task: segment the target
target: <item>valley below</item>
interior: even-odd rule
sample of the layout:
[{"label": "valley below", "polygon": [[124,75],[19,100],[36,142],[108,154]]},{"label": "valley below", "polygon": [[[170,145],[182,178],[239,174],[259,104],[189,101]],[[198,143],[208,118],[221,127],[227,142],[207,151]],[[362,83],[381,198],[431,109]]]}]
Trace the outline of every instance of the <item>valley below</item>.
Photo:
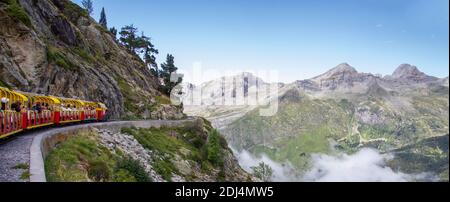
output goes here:
[{"label": "valley below", "polygon": [[[402,64],[393,74],[384,77],[367,73],[360,73],[348,64],[344,63],[317,77],[288,84],[281,84],[277,95],[266,97],[278,101],[278,112],[273,116],[260,116],[260,110],[264,105],[255,107],[245,106],[185,106],[185,114],[203,116],[222,132],[232,148],[233,148],[241,166],[250,172],[253,167],[264,161],[274,170],[272,180],[277,181],[448,181],[448,122],[448,77],[443,79],[432,77],[420,72],[416,66]],[[187,90],[191,91],[200,90],[209,96],[202,97],[202,101],[209,102],[221,99],[223,89],[228,89],[246,92],[250,95],[266,84],[255,76],[248,73],[235,76],[236,85],[227,86],[219,79]]]}]

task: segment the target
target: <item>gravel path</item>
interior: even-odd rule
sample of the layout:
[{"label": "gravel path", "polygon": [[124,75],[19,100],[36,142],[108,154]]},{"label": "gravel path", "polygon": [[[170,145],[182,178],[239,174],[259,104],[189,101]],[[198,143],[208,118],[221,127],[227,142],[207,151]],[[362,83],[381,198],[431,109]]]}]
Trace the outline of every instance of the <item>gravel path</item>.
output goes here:
[{"label": "gravel path", "polygon": [[19,165],[24,165],[29,166],[30,156],[30,148],[32,141],[34,137],[37,133],[30,133],[17,136],[12,139],[5,142],[0,143],[0,182],[25,182],[29,179],[23,180],[21,177],[23,173],[28,172],[28,168],[18,169],[13,168]]}]

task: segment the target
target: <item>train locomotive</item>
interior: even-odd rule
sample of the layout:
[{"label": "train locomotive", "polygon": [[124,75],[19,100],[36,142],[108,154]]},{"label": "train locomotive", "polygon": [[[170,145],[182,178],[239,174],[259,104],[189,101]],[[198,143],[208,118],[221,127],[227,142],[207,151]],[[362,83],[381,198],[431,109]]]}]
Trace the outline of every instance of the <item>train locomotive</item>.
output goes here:
[{"label": "train locomotive", "polygon": [[105,104],[98,102],[85,101],[76,99],[66,98],[10,90],[9,88],[0,87],[0,101],[1,105],[0,112],[0,140],[20,132],[53,125],[56,126],[72,123],[97,122],[106,121],[107,108]]}]

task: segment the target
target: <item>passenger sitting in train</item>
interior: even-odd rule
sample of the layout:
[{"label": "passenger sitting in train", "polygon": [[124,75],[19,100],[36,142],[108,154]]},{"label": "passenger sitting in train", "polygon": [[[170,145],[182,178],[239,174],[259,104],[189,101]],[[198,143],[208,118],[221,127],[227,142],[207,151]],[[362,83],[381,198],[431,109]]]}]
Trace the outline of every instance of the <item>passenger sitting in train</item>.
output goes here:
[{"label": "passenger sitting in train", "polygon": [[1,99],[1,109],[2,111],[6,111],[7,109],[7,104],[9,103],[9,99],[4,97],[2,98]]},{"label": "passenger sitting in train", "polygon": [[47,103],[43,103],[42,106],[42,111],[44,111],[48,110],[47,106],[48,104]]},{"label": "passenger sitting in train", "polygon": [[21,113],[26,113],[28,111],[26,107],[27,106],[21,106]]},{"label": "passenger sitting in train", "polygon": [[66,111],[65,105],[63,104],[61,104],[60,107],[61,111]]},{"label": "passenger sitting in train", "polygon": [[33,106],[32,109],[32,110],[37,111],[37,113],[41,114],[40,113],[42,112],[42,108],[40,103],[38,102],[39,103],[35,103],[37,104]]},{"label": "passenger sitting in train", "polygon": [[51,106],[47,103],[45,103],[45,107],[47,111],[48,110],[52,111],[52,110]]},{"label": "passenger sitting in train", "polygon": [[16,110],[17,106],[17,102],[15,102],[11,104],[11,109]]},{"label": "passenger sitting in train", "polygon": [[11,105],[11,108],[17,112],[21,112],[21,107],[22,103],[18,101],[16,102]]},{"label": "passenger sitting in train", "polygon": [[65,105],[63,109],[65,111],[70,111],[70,105]]},{"label": "passenger sitting in train", "polygon": [[66,114],[66,116],[67,114],[69,118],[71,115],[71,107],[69,103],[67,106],[63,108],[63,110]]}]

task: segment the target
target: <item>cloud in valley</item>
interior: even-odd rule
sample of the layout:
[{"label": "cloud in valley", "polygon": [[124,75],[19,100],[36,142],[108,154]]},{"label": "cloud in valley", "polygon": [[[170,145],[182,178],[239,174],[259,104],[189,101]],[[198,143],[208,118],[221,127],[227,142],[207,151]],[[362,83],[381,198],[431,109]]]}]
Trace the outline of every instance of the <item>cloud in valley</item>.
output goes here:
[{"label": "cloud in valley", "polygon": [[[424,179],[429,178],[429,174],[410,175],[400,172],[395,171],[386,165],[387,158],[392,158],[392,156],[383,155],[378,151],[374,149],[365,148],[352,155],[340,154],[334,156],[322,154],[316,154],[312,155],[313,167],[301,177],[300,172],[296,172],[290,164],[291,163],[280,163],[276,162],[264,155],[260,156],[260,157],[253,155],[247,151],[235,152],[237,158],[240,164],[246,171],[250,172],[252,171],[251,167],[256,166],[261,162],[268,164],[274,170],[273,181],[283,182],[296,181],[319,182],[406,182],[415,179]],[[424,181],[429,181],[429,179]]]},{"label": "cloud in valley", "polygon": [[258,157],[252,154],[245,150],[241,151],[242,152],[237,152],[234,150],[236,158],[238,159],[239,163],[243,169],[250,173],[252,173],[252,171],[251,167],[257,166],[260,164],[259,163],[263,162],[268,165],[273,169],[273,179],[271,180],[278,182],[282,182],[301,181],[301,178],[295,176],[295,171],[289,163],[282,164],[274,161],[265,155]]},{"label": "cloud in valley", "polygon": [[304,177],[305,181],[324,182],[406,182],[411,177],[408,175],[400,172],[396,172],[385,165],[385,157],[378,152],[377,150],[365,148],[352,155],[343,154],[338,156],[320,155],[313,155],[314,166]]}]

